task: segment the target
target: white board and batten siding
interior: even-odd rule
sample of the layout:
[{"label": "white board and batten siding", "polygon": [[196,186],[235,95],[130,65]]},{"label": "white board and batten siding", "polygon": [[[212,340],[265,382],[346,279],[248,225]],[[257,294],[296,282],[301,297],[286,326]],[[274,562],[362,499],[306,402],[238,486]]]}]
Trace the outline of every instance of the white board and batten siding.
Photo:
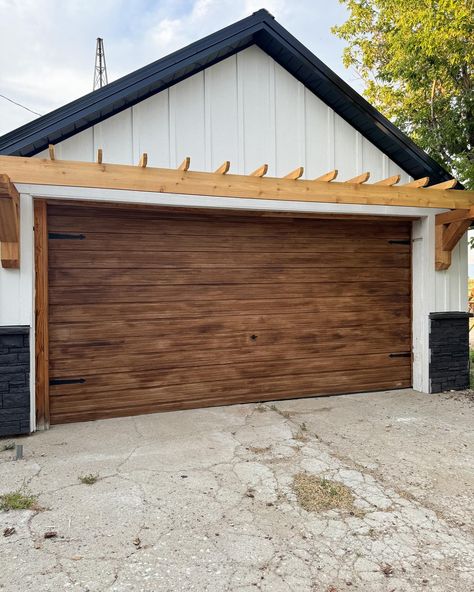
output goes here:
[{"label": "white board and batten siding", "polygon": [[[282,176],[300,165],[305,167],[305,178],[312,179],[332,169],[339,169],[339,179],[347,179],[367,170],[371,172],[373,181],[399,173],[405,183],[411,178],[386,156],[260,49],[251,47],[102,122],[56,145],[56,158],[68,160],[95,161],[98,148],[103,148],[103,162],[137,164],[143,151],[147,153],[149,166],[176,167],[186,156],[190,156],[192,170],[212,171],[226,160],[231,162],[231,173],[246,174],[265,163],[269,164],[269,175]],[[414,223],[413,285],[414,387],[428,391],[428,313],[438,311],[467,309],[467,247],[465,238],[454,250],[452,267],[444,272],[434,272],[434,210],[403,208],[274,202],[258,203],[254,200],[221,199],[218,204],[222,207],[269,209],[376,214],[419,215],[421,221]],[[127,192],[50,187],[24,187],[21,200],[21,239],[22,261],[20,270],[0,270],[0,325],[34,324],[34,293],[32,195],[84,199],[196,205],[217,207],[213,198]],[[36,156],[49,158],[46,150]]]},{"label": "white board and batten siding", "polygon": [[[226,160],[231,162],[230,173],[245,174],[268,162],[270,176],[282,176],[300,165],[305,167],[305,178],[311,179],[337,167],[339,178],[345,180],[370,169],[373,181],[399,173],[404,183],[409,180],[408,175],[264,52],[256,47],[251,47],[96,125],[56,145],[56,158],[68,160],[95,161],[97,148],[102,148],[104,162],[135,165],[143,152],[147,153],[149,166],[176,167],[187,156],[191,156],[191,169],[211,172]],[[46,150],[37,156],[49,157]]]}]

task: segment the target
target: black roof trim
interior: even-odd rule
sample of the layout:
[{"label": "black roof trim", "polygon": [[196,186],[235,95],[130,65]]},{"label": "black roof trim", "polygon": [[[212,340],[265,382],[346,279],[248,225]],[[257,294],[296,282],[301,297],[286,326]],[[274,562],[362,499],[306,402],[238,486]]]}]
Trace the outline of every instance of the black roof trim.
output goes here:
[{"label": "black roof trim", "polygon": [[0,137],[0,154],[26,156],[33,156],[51,144],[57,143],[155,94],[251,45],[256,44],[349,123],[411,176],[415,178],[430,176],[430,183],[438,183],[452,178],[452,176],[331,70],[285,29],[266,10],[261,9],[250,16],[117,80],[19,128]]}]

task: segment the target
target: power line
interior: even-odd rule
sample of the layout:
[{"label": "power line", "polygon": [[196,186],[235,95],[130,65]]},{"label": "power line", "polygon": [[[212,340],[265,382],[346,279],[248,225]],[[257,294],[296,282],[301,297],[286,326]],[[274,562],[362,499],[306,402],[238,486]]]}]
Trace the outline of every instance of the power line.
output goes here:
[{"label": "power line", "polygon": [[0,97],[32,113],[36,115],[41,116],[42,114],[35,111],[17,102],[2,94],[0,94]]}]

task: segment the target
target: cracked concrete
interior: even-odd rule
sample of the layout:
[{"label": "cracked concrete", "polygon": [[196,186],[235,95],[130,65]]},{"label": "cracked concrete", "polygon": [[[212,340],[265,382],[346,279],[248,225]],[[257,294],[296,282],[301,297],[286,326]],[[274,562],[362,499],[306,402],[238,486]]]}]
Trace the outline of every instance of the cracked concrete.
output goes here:
[{"label": "cracked concrete", "polygon": [[[26,459],[13,462],[11,450],[0,453],[0,494],[23,486],[37,495],[43,511],[0,512],[0,588],[1,592],[65,590],[112,592],[205,591],[339,592],[343,590],[379,592],[474,590],[474,530],[471,511],[474,476],[472,457],[472,399],[470,394],[425,395],[406,390],[392,392],[320,398],[185,411],[61,426],[22,439]],[[299,507],[291,485],[295,474],[302,471],[342,482],[351,489],[358,512],[329,511],[311,514]],[[79,475],[99,474],[98,482],[89,486],[78,482]],[[1,535],[5,527],[15,526],[16,532],[7,538]],[[44,539],[47,530],[56,530],[57,538]]]}]

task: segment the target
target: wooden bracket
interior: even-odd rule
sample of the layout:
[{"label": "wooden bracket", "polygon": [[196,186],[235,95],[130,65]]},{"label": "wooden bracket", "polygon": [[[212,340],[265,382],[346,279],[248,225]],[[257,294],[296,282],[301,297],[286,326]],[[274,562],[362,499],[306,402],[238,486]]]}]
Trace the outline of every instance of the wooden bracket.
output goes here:
[{"label": "wooden bracket", "polygon": [[1,266],[5,268],[19,268],[20,263],[19,244],[20,231],[19,228],[19,217],[20,197],[14,185],[7,175],[0,175],[0,254]]},{"label": "wooden bracket", "polygon": [[469,209],[461,209],[436,215],[435,242],[435,268],[438,272],[449,268],[451,264],[451,255],[453,250],[466,231],[467,231],[474,219],[474,206]]}]

